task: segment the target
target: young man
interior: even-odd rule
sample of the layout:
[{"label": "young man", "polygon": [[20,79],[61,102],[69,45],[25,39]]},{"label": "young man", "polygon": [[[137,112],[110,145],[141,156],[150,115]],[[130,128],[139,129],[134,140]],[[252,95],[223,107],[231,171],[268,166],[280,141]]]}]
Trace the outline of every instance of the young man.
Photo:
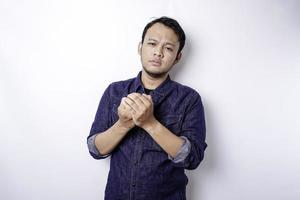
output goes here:
[{"label": "young man", "polygon": [[197,168],[204,156],[204,151],[207,146],[205,140],[205,121],[203,107],[200,96],[195,90],[171,80],[168,73],[176,63],[180,60],[185,42],[185,36],[184,32],[176,20],[166,17],[161,17],[147,24],[143,31],[142,40],[139,44],[138,49],[143,69],[136,78],[112,83],[105,91],[100,101],[97,112],[88,137],[87,141],[90,154],[96,159],[103,159],[111,155],[110,169],[105,192],[105,199],[110,200],[118,199],[123,200],[131,199],[142,200],[179,200],[186,199],[186,187],[188,180],[184,170]]}]

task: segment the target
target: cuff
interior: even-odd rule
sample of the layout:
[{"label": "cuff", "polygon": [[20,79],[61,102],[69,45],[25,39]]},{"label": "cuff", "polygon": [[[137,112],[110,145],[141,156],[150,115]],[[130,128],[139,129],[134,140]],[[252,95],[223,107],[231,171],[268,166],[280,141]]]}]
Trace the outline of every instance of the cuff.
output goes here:
[{"label": "cuff", "polygon": [[183,140],[184,138],[184,142],[174,158],[173,158],[169,155],[168,154],[168,158],[174,162],[175,163],[183,162],[190,152],[191,146],[191,144],[189,140],[184,136],[180,136]]},{"label": "cuff", "polygon": [[95,139],[98,134],[96,134],[88,138],[87,144],[88,146],[89,151],[93,154],[98,158],[105,158],[109,156],[109,153],[108,155],[104,155],[100,154],[100,153],[97,148],[95,144]]}]

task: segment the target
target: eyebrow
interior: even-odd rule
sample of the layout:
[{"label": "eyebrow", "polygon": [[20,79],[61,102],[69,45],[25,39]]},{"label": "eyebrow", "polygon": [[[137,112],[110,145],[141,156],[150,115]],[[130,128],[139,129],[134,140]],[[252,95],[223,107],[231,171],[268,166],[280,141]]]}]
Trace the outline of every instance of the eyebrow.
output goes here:
[{"label": "eyebrow", "polygon": [[[150,38],[149,37],[148,41],[153,41],[158,42],[156,39]],[[167,45],[175,46],[176,45],[170,42],[166,42]]]}]

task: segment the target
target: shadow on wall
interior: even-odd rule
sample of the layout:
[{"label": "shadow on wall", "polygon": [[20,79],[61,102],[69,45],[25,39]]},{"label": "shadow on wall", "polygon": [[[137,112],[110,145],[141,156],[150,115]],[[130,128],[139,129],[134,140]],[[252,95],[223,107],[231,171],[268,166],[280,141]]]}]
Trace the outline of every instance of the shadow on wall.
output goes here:
[{"label": "shadow on wall", "polygon": [[[214,122],[215,117],[209,103],[205,101],[205,96],[202,96],[201,91],[197,91],[200,93],[204,107],[205,111],[206,127],[206,142],[208,146],[205,152],[205,156],[203,160],[198,168],[194,170],[185,170],[189,180],[187,187],[187,199],[195,200],[198,199],[202,199],[200,195],[202,194],[202,190],[203,186],[213,172],[217,168],[218,164],[217,164],[219,152],[217,148],[217,132],[216,126]],[[189,65],[189,58],[193,51],[192,46],[187,42],[181,59],[179,63],[175,65],[170,74],[172,79],[176,81],[176,77],[178,76],[186,70],[188,70],[194,67]],[[198,58],[201,59],[201,50],[197,49],[197,54],[199,54]],[[205,76],[205,74],[199,74],[199,78]]]},{"label": "shadow on wall", "polygon": [[217,143],[217,132],[215,128],[216,126],[213,120],[214,120],[214,115],[209,106],[209,103],[204,103],[205,110],[206,126],[206,130],[207,128],[206,135],[206,142],[208,145],[207,149],[205,150],[205,154],[204,159],[200,164],[200,165],[197,169],[193,170],[186,170],[186,173],[188,177],[189,181],[187,188],[187,199],[194,200],[198,199],[202,199],[202,189],[206,183],[206,179],[208,181],[215,171],[217,170],[218,166],[219,155],[220,155]]}]

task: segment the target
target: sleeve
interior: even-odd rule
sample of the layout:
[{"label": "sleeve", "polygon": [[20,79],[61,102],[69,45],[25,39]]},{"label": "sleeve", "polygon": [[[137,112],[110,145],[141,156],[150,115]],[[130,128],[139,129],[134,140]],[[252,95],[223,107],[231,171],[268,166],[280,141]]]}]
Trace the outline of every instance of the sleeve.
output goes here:
[{"label": "sleeve", "polygon": [[104,155],[100,154],[100,153],[97,148],[95,144],[95,139],[98,134],[96,134],[92,135],[91,137],[89,137],[87,142],[88,146],[89,152],[92,153],[94,158],[98,159],[105,158],[109,156],[109,153],[108,155]]},{"label": "sleeve", "polygon": [[87,144],[89,152],[92,157],[96,159],[102,159],[107,157],[110,155],[101,155],[98,151],[95,145],[95,140],[96,134],[100,134],[105,131],[111,127],[111,115],[110,94],[111,85],[110,84],[106,90],[105,90],[101,99],[99,103],[97,111],[93,122],[90,131],[89,135],[87,138]]},{"label": "sleeve", "polygon": [[207,146],[205,141],[206,135],[206,130],[205,121],[204,108],[201,99],[200,95],[196,92],[190,99],[186,104],[187,106],[187,110],[183,119],[182,126],[181,135],[187,138],[190,142],[190,152],[182,162],[174,163],[176,167],[182,167],[189,170],[196,169],[204,158],[204,152]]},{"label": "sleeve", "polygon": [[190,141],[184,136],[180,136],[183,140],[184,138],[184,142],[174,158],[173,158],[169,155],[168,154],[168,158],[174,162],[174,163],[178,163],[183,162],[188,155],[190,151],[191,145]]}]

